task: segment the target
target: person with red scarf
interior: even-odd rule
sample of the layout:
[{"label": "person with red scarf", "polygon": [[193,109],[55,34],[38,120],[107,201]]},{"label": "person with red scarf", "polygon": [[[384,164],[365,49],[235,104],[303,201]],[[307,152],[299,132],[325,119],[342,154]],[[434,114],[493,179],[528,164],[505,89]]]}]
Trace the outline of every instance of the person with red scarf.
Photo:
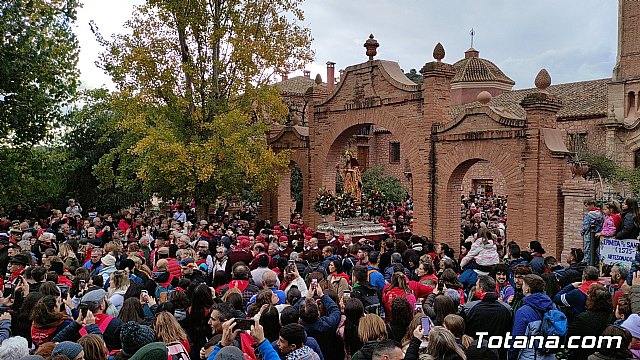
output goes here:
[{"label": "person with red scarf", "polygon": [[237,245],[228,255],[228,260],[226,266],[225,272],[227,273],[227,277],[231,275],[233,269],[233,265],[239,262],[242,262],[246,264],[250,264],[253,259],[253,256],[249,250],[250,246],[250,241],[248,236],[238,236],[237,241]]},{"label": "person with red scarf", "polygon": [[574,316],[586,311],[586,307],[587,293],[591,285],[599,283],[599,273],[598,269],[592,266],[586,266],[583,272],[582,282],[575,282],[564,287],[561,291],[557,293],[553,300],[557,305],[570,307]]},{"label": "person with red scarf", "polygon": [[226,285],[221,288],[221,295],[224,295],[229,289],[233,288],[237,288],[242,293],[243,301],[248,302],[252,296],[259,292],[260,289],[254,284],[249,282],[250,271],[247,265],[241,264],[236,266],[233,270],[233,280]]}]

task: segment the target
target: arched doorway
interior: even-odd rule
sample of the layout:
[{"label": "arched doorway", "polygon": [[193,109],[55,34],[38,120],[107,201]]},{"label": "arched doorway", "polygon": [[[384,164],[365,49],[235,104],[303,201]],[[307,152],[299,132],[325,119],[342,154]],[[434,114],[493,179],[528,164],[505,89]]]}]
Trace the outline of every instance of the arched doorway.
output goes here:
[{"label": "arched doorway", "polygon": [[[508,214],[507,210],[509,192],[506,179],[498,167],[488,160],[479,158],[475,158],[464,161],[457,166],[449,178],[446,189],[443,209],[450,209],[451,219],[456,219],[455,215],[457,211],[461,220],[457,224],[452,220],[448,227],[447,236],[455,237],[454,233],[457,232],[457,237],[462,243],[467,237],[476,232],[481,222],[500,235],[502,240],[507,236]],[[504,228],[498,224],[503,223]]]}]

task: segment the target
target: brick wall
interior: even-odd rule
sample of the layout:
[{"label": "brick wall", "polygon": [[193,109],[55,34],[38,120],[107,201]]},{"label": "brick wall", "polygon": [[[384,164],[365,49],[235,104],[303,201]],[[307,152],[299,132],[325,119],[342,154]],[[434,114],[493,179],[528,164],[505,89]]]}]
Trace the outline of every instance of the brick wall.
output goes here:
[{"label": "brick wall", "polygon": [[492,180],[493,192],[496,195],[503,195],[507,194],[506,185],[506,181],[504,177],[496,167],[487,161],[480,161],[469,168],[469,169],[465,175],[462,184],[462,194],[466,195],[473,191],[473,180],[478,179],[486,180],[488,179]]}]

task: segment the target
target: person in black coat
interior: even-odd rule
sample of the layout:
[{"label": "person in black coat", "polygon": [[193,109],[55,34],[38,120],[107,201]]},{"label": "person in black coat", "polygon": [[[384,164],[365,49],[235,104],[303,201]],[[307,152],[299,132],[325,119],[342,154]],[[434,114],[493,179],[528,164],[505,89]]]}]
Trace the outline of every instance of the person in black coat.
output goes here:
[{"label": "person in black coat", "polygon": [[[496,291],[496,281],[492,278],[486,275],[478,276],[476,286],[477,291],[475,296],[480,299],[466,303],[463,307],[462,315],[465,320],[466,326],[465,333],[474,338],[479,338],[478,332],[482,332],[487,333],[486,337],[497,336],[504,336],[507,332],[511,332],[513,325],[513,314],[510,306],[499,300]],[[506,349],[500,349],[500,358],[506,358]]]},{"label": "person in black coat", "polygon": [[576,248],[572,248],[567,259],[569,266],[563,269],[557,270],[553,272],[555,275],[561,288],[563,288],[568,285],[572,283],[581,281],[584,268],[588,265],[583,261],[584,257],[584,253],[582,249]]},{"label": "person in black coat", "polygon": [[636,200],[632,198],[626,198],[622,205],[622,226],[620,230],[616,233],[616,239],[636,239],[640,233],[640,227],[637,225],[640,221],[640,211]]}]

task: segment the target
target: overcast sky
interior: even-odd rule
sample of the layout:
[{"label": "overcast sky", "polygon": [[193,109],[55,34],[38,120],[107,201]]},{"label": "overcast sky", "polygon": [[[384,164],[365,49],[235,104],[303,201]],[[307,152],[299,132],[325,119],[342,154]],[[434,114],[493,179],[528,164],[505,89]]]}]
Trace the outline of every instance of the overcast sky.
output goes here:
[{"label": "overcast sky", "polygon": [[[480,57],[491,60],[516,82],[515,88],[532,87],[535,76],[541,68],[546,68],[551,75],[553,84],[610,77],[615,61],[617,46],[617,0],[546,0],[524,1],[502,0],[363,0],[307,0],[303,5],[306,18],[303,24],[311,29],[314,40],[312,46],[316,54],[316,60],[307,67],[314,75],[319,72],[326,81],[325,62],[330,61],[336,62],[336,71],[350,65],[361,63],[367,60],[363,43],[371,32],[380,43],[377,58],[397,61],[406,72],[413,68],[420,69],[425,62],[432,61],[432,50],[437,42],[442,42],[446,52],[445,62],[452,63],[462,58],[470,45],[470,28],[475,29],[474,48],[480,51]],[[112,86],[108,77],[94,65],[100,49],[89,29],[89,21],[94,19],[104,36],[122,31],[122,25],[130,16],[134,4],[140,4],[141,0],[86,0],[78,15],[77,33],[81,48],[79,64],[83,86],[93,88],[103,85]]]}]

